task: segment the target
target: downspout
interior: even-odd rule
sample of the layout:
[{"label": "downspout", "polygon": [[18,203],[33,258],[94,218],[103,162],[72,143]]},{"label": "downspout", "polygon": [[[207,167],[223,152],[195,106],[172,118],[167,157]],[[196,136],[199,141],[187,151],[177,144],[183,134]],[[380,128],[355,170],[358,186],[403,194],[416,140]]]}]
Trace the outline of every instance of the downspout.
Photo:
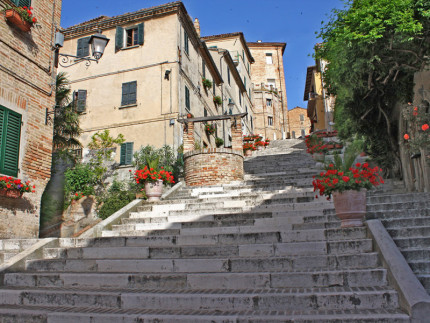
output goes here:
[{"label": "downspout", "polygon": [[[283,139],[286,139],[285,119],[285,114],[284,109],[283,98],[282,89],[281,92],[281,107],[282,111],[283,125]],[[278,69],[279,80],[280,84],[280,88],[282,88],[281,75],[280,70],[279,53],[279,48],[277,51]]]}]

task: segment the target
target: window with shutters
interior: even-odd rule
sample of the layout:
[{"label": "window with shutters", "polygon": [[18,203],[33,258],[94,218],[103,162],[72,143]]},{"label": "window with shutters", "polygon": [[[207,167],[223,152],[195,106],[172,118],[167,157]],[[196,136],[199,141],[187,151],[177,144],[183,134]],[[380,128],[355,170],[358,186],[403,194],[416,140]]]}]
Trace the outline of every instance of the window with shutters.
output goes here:
[{"label": "window with shutters", "polygon": [[204,60],[202,60],[202,74],[205,79],[206,77],[206,68]]},{"label": "window with shutters", "polygon": [[187,86],[185,86],[185,108],[187,112],[191,112],[190,105],[190,92]]},{"label": "window with shutters", "polygon": [[78,39],[77,44],[77,57],[85,57],[90,55],[89,43],[90,37],[86,37]]},{"label": "window with shutters", "polygon": [[272,99],[266,99],[266,105],[268,106],[272,106]]},{"label": "window with shutters", "polygon": [[304,137],[305,137],[305,130],[303,129],[301,129],[301,136]]},{"label": "window with shutters", "polygon": [[133,81],[131,82],[123,83],[122,86],[122,95],[121,106],[134,105],[136,104],[137,100],[136,98],[137,94],[137,81]]},{"label": "window with shutters", "polygon": [[120,159],[120,165],[129,165],[132,163],[133,155],[133,142],[128,142],[121,144]]},{"label": "window with shutters", "polygon": [[266,53],[266,64],[270,64],[269,65],[273,64],[273,62],[272,53]]},{"label": "window with shutters", "polygon": [[120,50],[129,48],[144,44],[144,23],[141,23],[136,26],[134,26],[127,28],[123,28],[119,26],[116,27],[115,44],[115,50],[116,52]]},{"label": "window with shutters", "polygon": [[30,7],[31,5],[31,0],[12,0],[10,1],[16,5],[16,6],[21,7],[25,6]]},{"label": "window with shutters", "polygon": [[133,46],[138,45],[138,32],[137,28],[126,29],[126,47],[130,47]]},{"label": "window with shutters", "polygon": [[272,116],[268,116],[268,126],[273,126],[273,117]]},{"label": "window with shutters", "polygon": [[74,101],[74,105],[76,112],[80,112],[81,113],[86,111],[86,110],[87,90],[78,90],[74,92],[74,98],[73,96]]},{"label": "window with shutters", "polygon": [[189,55],[189,38],[187,33],[184,29],[184,50],[187,55]]},{"label": "window with shutters", "polygon": [[300,114],[299,119],[300,117],[300,121],[304,121],[304,115],[302,114]]},{"label": "window with shutters", "polygon": [[21,124],[22,116],[19,114],[0,105],[0,173],[5,175],[17,177],[18,173],[19,153],[20,144]]},{"label": "window with shutters", "polygon": [[228,66],[227,68],[227,75],[228,83],[230,86],[230,70]]}]

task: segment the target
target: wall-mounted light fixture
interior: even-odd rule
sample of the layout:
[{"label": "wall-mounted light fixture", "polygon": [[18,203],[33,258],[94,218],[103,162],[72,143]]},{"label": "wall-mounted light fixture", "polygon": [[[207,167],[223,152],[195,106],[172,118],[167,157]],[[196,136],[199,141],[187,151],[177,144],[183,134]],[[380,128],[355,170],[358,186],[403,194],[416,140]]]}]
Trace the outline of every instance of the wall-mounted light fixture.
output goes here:
[{"label": "wall-mounted light fixture", "polygon": [[169,125],[172,126],[174,126],[175,122],[175,119],[170,119]]},{"label": "wall-mounted light fixture", "polygon": [[[91,64],[91,61],[94,61],[98,63],[99,59],[101,58],[108,43],[109,39],[105,36],[101,34],[101,30],[99,32],[91,36],[88,42],[91,48],[94,58],[88,57],[80,57],[72,55],[59,53],[59,48],[63,47],[64,41],[64,35],[59,32],[56,33],[55,38],[55,45],[54,49],[55,53],[55,66],[69,67],[84,61],[87,67]],[[59,62],[59,57],[61,57],[61,62]]]},{"label": "wall-mounted light fixture", "polygon": [[169,76],[171,72],[171,70],[166,70],[165,73],[164,78],[167,80],[169,80]]}]

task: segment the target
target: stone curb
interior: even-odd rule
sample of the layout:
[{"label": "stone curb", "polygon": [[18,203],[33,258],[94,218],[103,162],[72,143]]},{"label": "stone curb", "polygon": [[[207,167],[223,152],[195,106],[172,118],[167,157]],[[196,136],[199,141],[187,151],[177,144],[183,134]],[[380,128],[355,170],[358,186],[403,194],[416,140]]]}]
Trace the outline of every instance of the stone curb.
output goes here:
[{"label": "stone curb", "polygon": [[167,198],[172,194],[175,192],[184,185],[184,182],[179,182],[172,187],[166,192],[161,196],[161,200],[163,200]]},{"label": "stone curb", "polygon": [[76,238],[88,238],[101,237],[102,231],[106,229],[110,229],[114,224],[118,224],[122,218],[126,217],[130,212],[137,210],[137,207],[143,203],[143,200],[139,199],[135,199],[135,200],[131,202],[110,216],[106,219],[96,225]]},{"label": "stone curb", "polygon": [[405,259],[380,220],[369,220],[365,222],[372,238],[375,243],[375,248],[381,255],[383,264],[388,270],[387,276],[389,283],[395,287],[399,294],[399,299],[400,307],[410,315],[412,323],[420,323],[427,322],[430,315],[430,297],[409,266]]},{"label": "stone curb", "polygon": [[13,270],[14,271],[21,271],[25,269],[25,265],[27,260],[34,259],[41,259],[43,256],[43,249],[50,245],[54,245],[58,240],[58,238],[45,238],[35,243],[35,244],[16,255],[11,258],[6,262],[0,265],[0,285],[3,285],[4,274],[9,271]]}]

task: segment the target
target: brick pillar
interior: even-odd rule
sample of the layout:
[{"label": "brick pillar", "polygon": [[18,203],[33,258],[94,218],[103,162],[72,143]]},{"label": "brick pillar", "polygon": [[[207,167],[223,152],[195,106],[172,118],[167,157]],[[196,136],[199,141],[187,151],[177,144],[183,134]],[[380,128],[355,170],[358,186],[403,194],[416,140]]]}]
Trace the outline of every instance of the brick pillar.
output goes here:
[{"label": "brick pillar", "polygon": [[183,134],[184,154],[190,151],[194,150],[194,122],[189,122],[184,124],[183,133]]},{"label": "brick pillar", "polygon": [[242,151],[243,149],[242,127],[241,121],[241,117],[234,117],[236,118],[231,118],[231,124],[232,144],[232,148],[233,150]]}]

